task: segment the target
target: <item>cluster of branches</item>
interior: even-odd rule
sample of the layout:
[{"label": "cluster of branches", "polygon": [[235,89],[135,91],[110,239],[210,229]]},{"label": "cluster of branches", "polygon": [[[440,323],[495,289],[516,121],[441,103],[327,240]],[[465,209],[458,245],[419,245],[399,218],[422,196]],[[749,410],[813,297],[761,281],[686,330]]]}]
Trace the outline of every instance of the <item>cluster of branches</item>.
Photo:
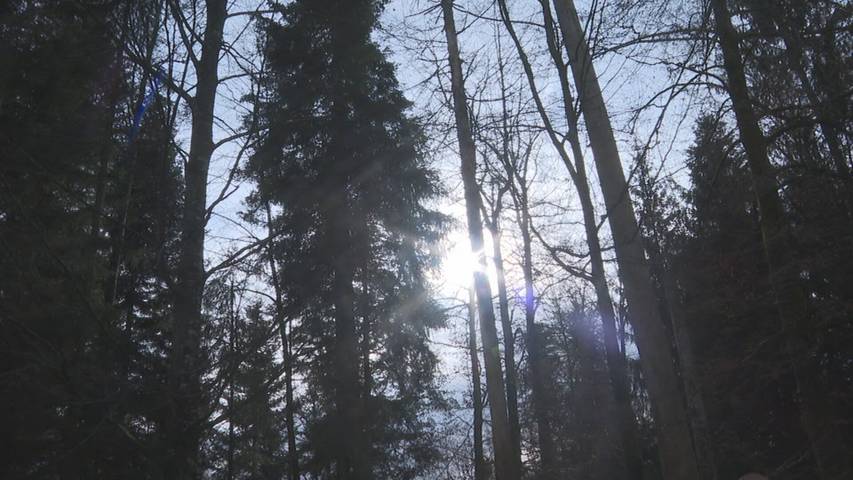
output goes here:
[{"label": "cluster of branches", "polygon": [[[783,10],[763,2],[640,2],[605,6],[594,1],[582,17],[570,0],[521,4],[444,1],[423,12],[443,17],[444,40],[408,17],[410,29],[438,84],[438,100],[456,114],[445,129],[457,134],[471,247],[486,269],[484,227],[492,241],[498,316],[487,277],[474,274],[488,399],[481,399],[476,342],[471,342],[474,402],[488,403],[496,478],[521,478],[531,470],[548,479],[585,469],[585,477],[723,478],[758,471],[781,477],[840,478],[851,472],[843,450],[851,438],[842,430],[850,389],[841,358],[848,349],[825,336],[850,331],[844,288],[821,264],[842,257],[836,246],[850,242],[847,173],[850,167],[849,108],[850,92],[822,82],[823,75],[850,76],[841,59],[849,49],[849,11],[832,2],[791,2]],[[610,390],[603,393],[609,421],[598,418],[599,435],[584,436],[583,422],[554,421],[554,411],[584,409],[558,393],[561,388],[590,402],[592,385],[560,361],[558,337],[591,342],[587,349],[598,350]],[[635,146],[626,176],[610,108],[623,106],[605,97],[595,65],[622,61],[622,70],[608,73],[616,82],[622,74],[639,87],[640,104],[627,109],[623,132]],[[522,274],[526,365],[518,365],[503,264],[517,266]],[[593,300],[582,314],[594,318],[593,336],[566,329],[565,306],[585,305],[584,285],[591,287]],[[554,202],[553,191],[567,191],[553,171],[564,167],[580,214]],[[507,195],[512,201],[509,231],[520,250],[508,259],[501,224]],[[481,423],[474,418],[474,465],[484,463]],[[589,153],[596,169],[601,203],[589,181],[583,157]],[[675,151],[689,141],[679,127],[688,120],[696,121],[692,146]],[[731,274],[751,297],[729,299]],[[762,385],[733,407],[732,394],[748,385]],[[832,177],[819,200],[810,186]],[[594,467],[577,444],[593,443]],[[583,347],[563,353],[583,365]],[[574,279],[571,289],[557,279],[559,269]],[[574,227],[580,224],[583,240],[571,243]],[[470,59],[463,63],[464,39],[470,39]],[[664,83],[647,81],[659,71],[666,75]],[[461,14],[467,23],[458,29],[453,18]],[[670,172],[688,172],[680,183]],[[499,315],[503,345],[494,326]],[[821,295],[820,282],[835,285]],[[732,408],[744,417],[726,417]],[[738,362],[737,375],[726,362]],[[614,302],[613,282],[621,287]],[[520,373],[528,383],[518,387]]]}]

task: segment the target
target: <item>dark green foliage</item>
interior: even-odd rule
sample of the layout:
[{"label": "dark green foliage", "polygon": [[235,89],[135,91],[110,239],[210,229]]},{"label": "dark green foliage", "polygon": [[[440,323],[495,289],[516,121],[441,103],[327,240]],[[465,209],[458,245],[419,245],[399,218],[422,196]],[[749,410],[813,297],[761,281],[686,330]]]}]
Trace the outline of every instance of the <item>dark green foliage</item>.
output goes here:
[{"label": "dark green foliage", "polygon": [[84,478],[140,478],[155,467],[146,444],[157,419],[157,384],[161,374],[162,334],[168,302],[162,294],[171,247],[175,237],[173,210],[179,193],[170,132],[153,106],[136,143],[127,145],[128,112],[133,108],[132,80],[116,55],[114,17],[121,13],[115,6],[66,1],[60,2],[11,2],[0,21],[0,61],[4,66],[0,79],[0,265],[0,362],[2,366],[2,455],[0,475],[6,478],[56,478],[63,475]]},{"label": "dark green foliage", "polygon": [[[754,106],[764,125],[770,159],[775,164],[792,248],[779,267],[797,271],[808,298],[808,316],[795,333],[783,328],[771,297],[758,222],[759,216],[748,171],[744,168],[737,138],[726,131],[726,126],[713,118],[705,118],[698,124],[696,145],[691,151],[693,224],[680,263],[691,314],[691,331],[701,363],[705,365],[709,420],[716,430],[720,474],[737,474],[750,467],[789,479],[815,475],[816,445],[808,442],[800,422],[801,410],[809,408],[793,377],[793,363],[807,368],[811,388],[819,389],[828,406],[820,412],[830,424],[848,423],[853,391],[849,358],[851,335],[850,245],[853,240],[851,164],[851,89],[843,87],[850,79],[851,18],[849,9],[832,2],[748,0],[731,3],[745,18],[741,49]],[[842,449],[853,440],[848,429],[840,429],[831,444]],[[802,347],[792,352],[784,339],[792,335],[802,339]]]},{"label": "dark green foliage", "polygon": [[214,417],[222,420],[212,431],[205,451],[212,479],[279,479],[284,477],[285,469],[283,423],[278,392],[282,392],[281,366],[275,359],[278,348],[274,326],[259,304],[243,305],[242,285],[235,286],[233,278],[223,277],[214,280],[207,288],[208,310],[216,313],[210,318],[213,331],[211,337],[217,338],[214,358],[218,359],[219,387],[214,391],[221,391],[218,412]]},{"label": "dark green foliage", "polygon": [[[102,362],[109,356],[99,339],[115,334],[104,299],[86,288],[93,283],[90,267],[97,251],[86,226],[91,223],[96,161],[101,142],[110,140],[101,129],[108,106],[94,102],[103,73],[102,62],[109,63],[110,51],[103,48],[105,35],[103,19],[87,18],[81,9],[54,2],[39,9],[15,4],[11,8],[20,11],[14,16],[4,16],[0,33],[2,40],[3,87],[0,102],[0,233],[0,268],[4,273],[0,282],[0,319],[2,323],[3,409],[3,477],[49,476],[70,467],[79,468],[71,457],[74,447],[91,448],[109,437],[124,442],[113,425],[99,425],[101,405],[92,401],[117,388]],[[55,62],[43,61],[49,51],[60,53]],[[85,444],[82,439],[101,431],[96,442]],[[36,22],[45,24],[50,34],[32,27]]]},{"label": "dark green foliage", "polygon": [[718,463],[719,473],[725,476],[737,475],[752,469],[767,471],[795,457],[804,445],[793,399],[793,385],[784,352],[778,319],[768,285],[766,268],[762,262],[762,245],[755,204],[742,151],[732,138],[724,122],[706,116],[697,124],[695,145],[690,149],[690,172],[694,183],[688,199],[691,210],[690,232],[681,255],[677,256],[677,275],[684,290],[686,320],[701,371],[701,382],[706,400],[716,458],[727,460]]},{"label": "dark green foliage", "polygon": [[[797,391],[792,364],[807,365],[810,384],[826,393],[828,410],[820,412],[832,423],[843,424],[849,420],[852,387],[849,357],[851,335],[849,278],[851,234],[850,90],[841,86],[853,71],[844,59],[851,48],[850,11],[833,2],[743,0],[730,2],[740,33],[741,51],[754,109],[760,118],[783,204],[792,249],[777,267],[797,271],[809,298],[809,316],[796,333],[784,329],[772,294],[752,179],[736,131],[727,126],[719,113],[699,118],[688,157],[691,185],[684,197],[686,208],[679,205],[677,190],[654,187],[642,180],[650,175],[639,164],[647,252],[659,255],[657,276],[674,278],[666,295],[684,306],[684,320],[698,367],[716,469],[721,478],[758,470],[779,478],[816,477],[815,451],[800,422],[803,393]],[[785,336],[803,338],[802,347],[792,353]],[[851,442],[849,429],[832,443]]]},{"label": "dark green foliage", "polygon": [[[623,478],[625,474],[625,462],[619,448],[616,407],[610,387],[600,324],[594,304],[583,292],[574,291],[565,296],[570,300],[553,299],[543,313],[543,346],[547,355],[548,385],[555,407],[550,419],[557,441],[559,468],[563,475],[575,474],[584,478],[599,479]],[[643,384],[637,359],[631,353],[626,359],[634,411],[639,421],[644,473],[649,478],[659,477],[654,431],[648,397]],[[626,335],[621,335],[625,342],[630,342]]]},{"label": "dark green foliage", "polygon": [[283,23],[264,25],[269,66],[261,105],[260,143],[246,170],[259,185],[249,201],[258,208],[268,202],[279,209],[271,229],[277,234],[272,251],[281,268],[288,317],[300,318],[305,341],[314,352],[307,370],[309,388],[306,439],[311,456],[306,468],[322,477],[351,468],[343,464],[362,461],[369,477],[410,478],[434,461],[428,429],[432,425],[424,413],[439,401],[433,378],[436,361],[425,342],[428,331],[443,321],[426,288],[423,269],[431,264],[430,249],[445,218],[425,205],[439,194],[437,179],[424,160],[421,127],[407,115],[409,104],[400,91],[391,65],[370,37],[381,5],[374,1],[346,2],[322,0],[296,2],[282,9]]},{"label": "dark green foliage", "polygon": [[[816,468],[807,452],[809,447],[800,422],[795,385],[783,335],[768,280],[753,189],[742,149],[724,121],[712,116],[704,116],[696,124],[694,145],[687,151],[691,187],[685,194],[686,208],[674,217],[685,221],[658,221],[664,228],[657,234],[644,224],[652,249],[667,245],[661,257],[667,272],[675,277],[677,290],[670,300],[683,303],[683,319],[699,371],[699,383],[705,403],[711,443],[719,476],[735,476],[751,470],[774,472],[784,478],[799,478]],[[810,175],[789,166],[784,169],[792,223],[804,222],[797,239],[801,246],[795,259],[807,279],[826,273],[844,275],[846,261],[833,253],[837,242],[849,242],[844,221],[837,210],[831,213],[837,197],[828,197],[813,185],[806,196],[801,189],[815,181]],[[818,374],[841,403],[850,401],[849,376],[840,352],[847,349],[836,342],[849,337],[849,320],[840,320],[840,304],[822,296],[822,287],[843,288],[844,282],[818,281],[811,299],[815,315],[811,355],[822,355]],[[820,260],[828,255],[836,259],[831,267]],[[812,220],[814,215],[827,221],[821,225]],[[843,419],[842,409],[832,413]],[[658,193],[671,199],[673,193]],[[657,209],[658,219],[665,209]],[[805,240],[813,243],[805,249]]]}]

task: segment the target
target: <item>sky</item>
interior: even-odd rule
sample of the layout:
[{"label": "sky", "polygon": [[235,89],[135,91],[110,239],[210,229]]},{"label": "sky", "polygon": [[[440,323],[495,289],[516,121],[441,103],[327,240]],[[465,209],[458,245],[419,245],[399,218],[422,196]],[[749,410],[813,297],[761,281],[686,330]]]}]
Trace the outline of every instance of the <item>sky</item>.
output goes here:
[{"label": "sky", "polygon": [[[381,19],[381,29],[373,36],[397,67],[397,76],[407,97],[413,102],[412,115],[432,118],[430,150],[434,168],[438,171],[448,195],[434,207],[457,219],[440,248],[445,253],[439,268],[430,275],[435,296],[448,307],[449,327],[432,334],[433,349],[442,361],[441,370],[447,391],[460,400],[469,387],[466,346],[467,301],[473,260],[467,235],[452,118],[441,89],[446,83],[446,63],[439,9],[430,9],[435,0],[390,0]],[[602,56],[595,61],[626,169],[630,173],[631,145],[647,142],[661,109],[652,107],[640,116],[630,134],[632,113],[668,84],[671,72],[666,65],[649,66],[649,58],[666,57],[667,51],[642,52],[640,60],[614,54]],[[247,158],[241,138],[219,147],[212,161],[207,200],[211,204],[227,184],[230,196],[217,205],[208,226],[205,257],[211,266],[220,261],[228,252],[264,237],[266,233],[239,218],[252,185],[240,179],[227,183],[233,162]],[[488,0],[457,1],[461,8],[456,15],[469,92],[486,83],[494,83],[495,33],[494,10]],[[569,213],[557,223],[539,225],[545,235],[554,241],[582,242],[580,226],[565,226],[578,219],[577,206],[566,174],[543,135],[537,150],[535,202],[561,205]],[[685,183],[681,166],[691,133],[692,120],[701,110],[701,105],[685,95],[670,104],[663,127],[650,152],[652,164],[661,168],[661,174]],[[220,66],[220,78],[231,77],[260,67],[250,16],[238,16],[227,21],[226,34],[232,53],[226,53]],[[238,76],[223,83],[217,95],[215,139],[225,138],[241,130],[249,107],[242,99],[252,86],[249,77]],[[547,104],[555,107],[560,97],[543,54],[544,43],[536,29],[523,26],[518,27],[536,68],[537,80]],[[538,21],[538,1],[511,1],[514,19]],[[519,270],[510,260],[506,267],[511,298],[524,287]],[[518,251],[518,240],[510,231],[501,238],[505,258]],[[509,69],[509,81],[524,91],[528,86],[519,68]],[[255,0],[237,0],[236,10],[250,11],[266,3]],[[516,54],[505,35],[501,40],[503,55],[509,59]],[[179,142],[185,146],[189,143],[188,121],[178,131]],[[541,296],[563,287],[558,284],[549,286],[535,285]],[[638,17],[622,21],[642,26],[648,19]],[[598,189],[592,188],[599,212],[603,211]],[[598,185],[594,167],[589,164],[590,183]],[[588,10],[587,1],[577,2],[583,18]],[[489,276],[494,284],[494,269],[490,262]],[[490,238],[486,250],[491,253]],[[537,259],[545,258],[539,250]]]}]

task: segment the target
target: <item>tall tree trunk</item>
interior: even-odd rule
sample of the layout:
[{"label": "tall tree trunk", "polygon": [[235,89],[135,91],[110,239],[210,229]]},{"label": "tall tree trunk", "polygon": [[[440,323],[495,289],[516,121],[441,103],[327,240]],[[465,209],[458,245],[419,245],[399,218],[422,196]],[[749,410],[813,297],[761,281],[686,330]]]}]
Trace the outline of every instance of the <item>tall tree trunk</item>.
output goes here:
[{"label": "tall tree trunk", "polygon": [[[504,347],[504,358],[507,398],[508,419],[510,428],[510,435],[515,458],[521,459],[521,439],[518,403],[517,371],[515,361],[515,338],[510,314],[501,241],[500,217],[502,209],[502,202],[503,196],[510,187],[505,185],[500,188],[490,224],[490,228],[493,241],[493,250],[499,301],[499,305]],[[510,144],[510,134],[508,124],[508,113],[504,64],[501,50],[499,45],[498,52],[499,79],[501,88],[502,117],[501,122],[502,143],[500,154],[504,162],[508,161]],[[513,180],[508,177],[508,184]]]},{"label": "tall tree trunk", "polygon": [[333,271],[332,288],[335,329],[334,352],[336,417],[341,444],[337,452],[337,479],[342,480],[365,480],[369,478],[364,457],[362,418],[363,406],[359,379],[360,355],[359,357],[357,328],[354,307],[354,289],[353,285],[355,270],[350,257],[351,235],[349,228],[348,210],[344,204],[346,196],[344,188],[337,194],[340,202],[332,202],[335,208],[329,216],[331,227],[331,237],[334,245],[332,265]]},{"label": "tall tree trunk", "polygon": [[843,478],[851,473],[849,454],[831,417],[832,406],[826,402],[827,396],[819,382],[819,368],[812,354],[808,340],[813,326],[807,296],[799,277],[799,269],[792,257],[791,239],[774,171],[768,157],[766,140],[752,106],[739,47],[738,34],[732,24],[726,0],[712,0],[711,3],[727,76],[727,86],[734,110],[741,141],[746,153],[758,206],[763,245],[774,295],[798,396],[802,426],[808,438],[821,478],[826,479]]},{"label": "tall tree trunk", "polygon": [[541,479],[546,480],[555,480],[558,474],[557,467],[557,456],[549,414],[551,403],[547,388],[546,365],[541,333],[535,322],[535,294],[533,284],[532,246],[526,185],[519,185],[520,192],[518,205],[520,230],[523,245],[522,266],[525,288],[525,316],[527,332],[527,345],[529,360],[534,411],[537,429],[540,452],[541,468]]},{"label": "tall tree trunk", "polygon": [[479,269],[474,274],[474,279],[483,345],[486,380],[492,425],[492,438],[495,456],[496,476],[497,480],[517,480],[520,475],[520,459],[514,457],[509,430],[504,383],[501,370],[499,344],[497,336],[491,289],[485,273],[486,266],[481,215],[481,200],[475,177],[476,165],[476,152],[468,115],[462,70],[453,15],[453,0],[441,0],[451,74],[453,102],[461,160],[461,172],[465,195],[468,228],[472,251],[478,256]]},{"label": "tall tree trunk", "polygon": [[289,480],[298,480],[300,477],[299,462],[299,458],[296,441],[295,414],[295,409],[293,383],[293,357],[292,348],[290,340],[290,331],[283,332],[283,336],[288,342],[282,346],[284,355],[283,359],[286,363],[284,375],[285,375],[285,419],[288,448],[287,452],[288,466],[289,466],[288,475]]},{"label": "tall tree trunk", "polygon": [[654,211],[654,199],[653,180],[649,177],[644,158],[640,157],[639,162],[643,162],[643,167],[640,171],[640,197],[648,216],[642,220],[648,233],[644,238],[646,249],[649,256],[650,270],[654,278],[662,311],[671,328],[686,403],[691,422],[691,430],[702,477],[709,480],[715,480],[717,476],[704,402],[700,387],[699,373],[693,353],[693,349],[686,323],[687,317],[675,278],[661,249],[662,241],[660,222]]},{"label": "tall tree trunk", "polygon": [[[234,406],[235,401],[234,388],[234,377],[237,373],[238,365],[235,369],[232,365],[232,372],[229,376],[228,381],[228,438],[227,457],[226,480],[234,480],[234,470],[236,443],[236,432],[234,422],[234,415],[236,412]],[[229,348],[230,362],[232,362],[237,358],[236,345],[237,330],[236,319],[236,313],[234,307],[234,286],[232,281],[230,286],[229,299],[230,326],[229,339]]]},{"label": "tall tree trunk", "polygon": [[483,448],[483,409],[478,351],[476,335],[476,299],[473,287],[469,289],[468,316],[468,339],[471,365],[473,418],[474,480],[487,480]]},{"label": "tall tree trunk", "polygon": [[372,380],[372,372],[370,360],[372,327],[370,293],[369,289],[370,281],[370,273],[368,261],[361,268],[362,276],[361,281],[362,289],[360,297],[360,311],[362,319],[361,328],[361,360],[361,377],[362,381],[360,401],[363,409],[362,414],[362,425],[363,431],[361,442],[365,447],[362,451],[364,464],[372,465],[371,452],[372,439],[369,418],[371,410]]},{"label": "tall tree trunk", "polygon": [[493,251],[498,293],[500,318],[503,336],[505,376],[507,396],[507,412],[511,439],[514,455],[519,458],[521,454],[520,431],[518,409],[514,335],[509,309],[509,305],[502,251],[500,243],[500,231],[498,225],[498,220],[495,216],[492,220],[490,229],[493,241]]},{"label": "tall tree trunk", "polygon": [[577,128],[578,124],[565,66],[555,39],[554,23],[547,0],[541,0],[548,47],[558,72],[563,98],[563,106],[569,129],[567,136],[575,159],[574,165],[553,128],[537,89],[532,68],[511,23],[505,1],[500,0],[503,20],[514,42],[526,74],[539,114],[545,125],[553,145],[560,155],[570,175],[580,200],[586,237],[590,256],[591,278],[596,294],[598,312],[601,317],[609,376],[617,411],[620,439],[628,476],[633,479],[642,478],[643,468],[636,419],[632,408],[625,359],[619,348],[612,298],[607,284],[595,213],[585,168],[584,159]]},{"label": "tall tree trunk", "polygon": [[274,232],[272,226],[272,216],[269,202],[264,203],[266,215],[267,231],[270,240],[267,246],[267,251],[274,293],[276,323],[278,327],[282,348],[282,360],[284,364],[285,399],[285,424],[288,447],[287,452],[288,480],[299,480],[299,469],[298,454],[296,445],[295,416],[295,409],[293,395],[293,361],[290,338],[286,321],[283,295],[272,243]]},{"label": "tall tree trunk", "polygon": [[[335,337],[332,345],[336,432],[338,436],[335,455],[337,480],[368,480],[371,476],[366,456],[369,447],[364,440],[364,406],[360,378],[361,358],[359,354],[359,341],[355,291],[356,267],[354,262],[357,252],[353,245],[362,226],[354,223],[350,205],[352,200],[353,162],[348,140],[345,136],[331,138],[328,154],[333,161],[325,172],[332,180],[327,197],[327,208],[324,213],[327,230],[332,280],[331,287]],[[352,60],[352,45],[360,40],[357,32],[346,25],[346,17],[342,17],[332,26],[330,64],[332,72],[347,72]],[[329,110],[332,132],[345,132],[352,128],[350,99],[344,96],[348,86],[342,83],[334,89]]]},{"label": "tall tree trunk", "polygon": [[104,122],[102,126],[103,132],[102,146],[99,153],[99,160],[95,180],[94,199],[91,218],[90,235],[92,242],[92,255],[88,278],[92,284],[92,288],[101,288],[103,299],[108,302],[112,300],[110,293],[111,288],[105,288],[103,284],[96,286],[95,274],[98,266],[101,261],[100,254],[102,239],[101,235],[102,219],[105,214],[104,208],[108,191],[107,182],[111,162],[115,153],[115,144],[113,138],[115,123],[115,114],[118,108],[121,76],[119,72],[120,56],[118,51],[115,64],[110,68],[114,69],[115,79],[112,83],[106,96],[105,102]]},{"label": "tall tree trunk", "polygon": [[664,477],[668,479],[688,479],[699,478],[699,469],[689,429],[689,419],[681,393],[668,333],[656,305],[654,289],[642,245],[639,229],[612,129],[580,20],[572,0],[554,0],[565,47],[571,61],[572,71],[586,125],[602,191],[604,196],[620,274],[628,301],[629,313],[636,335],[640,358],[654,410],[659,442],[659,451]]},{"label": "tall tree trunk", "polygon": [[207,180],[210,162],[214,147],[213,140],[214,107],[218,82],[219,55],[223,41],[223,32],[226,15],[226,0],[207,0],[206,5],[206,23],[200,57],[197,64],[195,98],[191,105],[192,121],[189,155],[185,171],[185,188],[179,263],[174,294],[174,324],[173,343],[169,361],[169,386],[171,394],[171,413],[166,430],[167,459],[165,467],[166,477],[177,480],[201,478],[201,471],[198,460],[201,434],[200,430],[203,396],[201,390],[201,371],[203,366],[199,364],[202,322],[201,309],[205,279],[204,262],[204,247]]},{"label": "tall tree trunk", "polygon": [[[667,309],[669,316],[684,389],[685,398],[691,423],[691,428],[696,454],[703,479],[716,480],[717,476],[716,464],[710,437],[710,433],[705,405],[700,385],[700,376],[687,326],[685,322],[687,318],[680,292],[671,273],[663,265],[661,270],[662,288],[661,297]],[[651,259],[653,265],[658,263],[652,254]]]}]

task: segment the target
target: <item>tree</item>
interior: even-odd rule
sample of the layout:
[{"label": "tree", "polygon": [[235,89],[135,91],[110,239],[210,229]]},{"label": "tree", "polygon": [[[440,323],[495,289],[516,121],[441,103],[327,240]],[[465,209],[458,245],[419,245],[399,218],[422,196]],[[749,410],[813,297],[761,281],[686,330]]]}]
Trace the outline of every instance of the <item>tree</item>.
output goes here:
[{"label": "tree", "polygon": [[243,307],[242,285],[235,285],[234,275],[226,275],[211,281],[205,295],[211,311],[217,311],[219,328],[227,342],[223,342],[222,367],[227,370],[223,398],[223,412],[227,417],[227,427],[221,428],[212,435],[207,464],[214,473],[213,478],[231,480],[246,478],[281,478],[287,466],[283,450],[284,439],[280,427],[282,422],[281,413],[276,410],[277,401],[275,395],[282,387],[279,377],[280,366],[274,361],[275,345],[269,318],[264,315],[260,304],[253,304]]},{"label": "tree", "polygon": [[[425,3],[376,0],[229,1],[221,0],[12,0],[0,3],[0,423],[0,477],[14,479],[356,479],[515,480],[530,478],[753,478],[847,478],[853,389],[853,255],[852,65],[853,15],[848,5],[832,0],[750,0],[591,2],[586,16],[569,0],[526,2],[434,1]],[[463,193],[469,245],[477,258],[466,303],[456,298],[467,257],[437,260],[459,202],[444,189],[458,186]],[[633,143],[631,171],[621,163],[616,127]],[[466,322],[448,326],[447,317],[468,307]],[[598,175],[585,171],[588,140]]]},{"label": "tree", "polygon": [[[173,342],[170,354],[168,380],[172,402],[166,435],[170,444],[165,469],[169,477],[177,479],[199,477],[201,470],[198,459],[202,433],[197,428],[203,422],[204,398],[201,389],[201,338],[203,325],[202,301],[206,277],[204,258],[205,226],[207,222],[207,184],[211,158],[215,148],[213,137],[214,111],[219,83],[218,71],[227,11],[227,0],[210,0],[205,3],[205,26],[201,36],[201,55],[197,58],[190,53],[196,76],[196,82],[193,98],[187,99],[192,117],[190,147],[184,175],[185,185],[181,223],[181,244],[174,290]],[[186,22],[180,9],[174,3],[169,5],[177,22]],[[187,44],[187,52],[193,52],[194,44]]]},{"label": "tree", "polygon": [[738,44],[738,35],[732,24],[726,0],[713,0],[711,4],[727,77],[727,86],[750,170],[757,202],[765,256],[769,271],[770,284],[775,296],[782,329],[787,339],[787,349],[797,388],[797,395],[802,396],[801,418],[822,478],[835,478],[849,471],[844,452],[844,444],[827,414],[830,410],[824,403],[825,394],[815,379],[814,367],[808,351],[810,347],[802,338],[807,330],[810,316],[807,295],[799,278],[799,272],[795,264],[789,260],[791,238],[778,188],[774,170],[769,161],[766,142],[751,103]]},{"label": "tree", "polygon": [[681,246],[685,225],[685,210],[682,205],[682,188],[670,179],[661,180],[662,171],[652,172],[644,147],[637,152],[635,171],[639,185],[634,190],[639,201],[638,210],[645,249],[649,257],[650,271],[652,275],[661,313],[670,329],[691,423],[692,434],[703,477],[710,480],[717,477],[710,443],[706,409],[700,387],[700,374],[688,328],[684,301],[674,271],[675,257]]},{"label": "tree", "polygon": [[[487,153],[482,154],[487,164],[487,171],[498,185],[497,206],[501,207],[502,196],[509,191],[514,206],[516,225],[522,244],[521,267],[524,284],[523,308],[525,317],[529,374],[541,464],[540,474],[545,478],[550,478],[557,474],[557,460],[552,432],[550,415],[552,404],[545,379],[547,367],[542,346],[540,327],[535,321],[537,300],[534,288],[532,230],[528,190],[530,185],[528,172],[537,135],[524,136],[521,126],[521,112],[510,112],[508,104],[509,100],[503,70],[503,60],[499,57],[500,93],[500,108],[493,132],[478,131],[479,142],[486,146]],[[503,271],[503,263],[497,230],[493,228],[492,237],[496,254],[495,260],[502,318],[507,316],[507,322],[502,321],[506,346],[512,343],[512,329],[509,321],[508,307],[503,305],[506,300],[506,284]],[[500,214],[500,208],[494,208],[490,226],[496,225]],[[488,165],[488,159],[493,156],[497,165]],[[514,367],[514,362],[506,361],[507,368]]]},{"label": "tree", "polygon": [[476,328],[476,297],[472,287],[469,291],[468,314],[468,345],[471,364],[473,414],[473,448],[474,480],[485,480],[487,473],[483,448],[483,407],[479,360],[479,350],[477,345]]},{"label": "tree", "polygon": [[472,253],[477,255],[480,268],[474,272],[474,286],[477,299],[486,373],[486,380],[491,416],[496,467],[496,477],[500,480],[511,480],[519,478],[519,467],[520,459],[514,458],[507,415],[505,390],[500,363],[500,357],[491,289],[485,274],[486,265],[481,214],[481,201],[476,182],[476,150],[469,118],[455,23],[453,16],[453,0],[442,0],[441,4],[451,75],[451,86],[457,135],[461,160],[461,171],[465,194],[466,214]]},{"label": "tree", "polygon": [[[540,2],[549,54],[558,74],[562,98],[562,105],[568,131],[565,135],[569,141],[574,162],[566,150],[560,134],[553,125],[537,88],[532,66],[515,31],[506,3],[502,0],[499,4],[504,25],[512,39],[524,68],[525,74],[541,120],[552,144],[566,168],[574,185],[581,204],[586,240],[589,249],[590,271],[588,277],[596,291],[598,310],[603,327],[611,383],[618,410],[622,446],[625,456],[625,464],[630,476],[638,478],[642,476],[642,460],[638,443],[635,417],[631,407],[624,359],[618,347],[613,303],[605,274],[601,243],[598,232],[599,228],[589,186],[578,130],[578,120],[568,79],[567,69],[558,45],[554,23],[548,2]],[[586,276],[572,269],[568,269],[571,274]]]},{"label": "tree", "polygon": [[502,229],[501,222],[504,206],[504,197],[508,189],[506,182],[499,180],[493,182],[491,196],[486,191],[486,181],[485,177],[479,187],[482,201],[484,205],[483,217],[492,240],[492,258],[495,268],[498,297],[498,304],[502,334],[505,383],[507,394],[507,413],[511,440],[515,454],[520,458],[521,446],[518,406],[518,392],[515,353],[515,336],[512,322],[501,238]]},{"label": "tree", "polygon": [[88,2],[11,2],[3,6],[0,33],[3,39],[2,62],[11,68],[2,74],[0,156],[0,228],[3,245],[0,267],[4,271],[0,296],[4,405],[2,422],[9,427],[3,475],[15,478],[72,475],[94,478],[154,476],[158,470],[157,436],[162,406],[152,394],[165,379],[164,346],[160,329],[170,309],[164,283],[169,281],[168,262],[174,253],[177,236],[173,211],[180,194],[171,130],[163,114],[168,104],[157,97],[131,141],[132,116],[149,81],[120,58],[118,40],[147,43],[149,31],[136,20],[157,11],[153,2],[140,2],[132,6],[110,4],[92,11]]},{"label": "tree", "polygon": [[624,176],[617,146],[580,20],[571,0],[555,0],[554,2],[566,52],[571,60],[571,67],[602,190],[604,196],[621,278],[625,287],[631,321],[635,331],[645,378],[654,407],[656,424],[659,434],[659,452],[665,478],[699,478],[699,468],[689,428],[689,419],[680,391],[668,334],[655,304],[655,295],[628,186]]},{"label": "tree", "polygon": [[[301,468],[316,475],[340,478],[412,477],[435,461],[426,431],[431,421],[420,413],[440,402],[432,380],[436,361],[424,342],[428,331],[444,322],[426,290],[424,272],[431,260],[425,246],[437,240],[444,216],[424,206],[440,192],[421,148],[421,127],[406,113],[409,105],[397,85],[393,68],[371,38],[382,4],[366,0],[344,6],[343,1],[299,1],[279,8],[283,21],[264,23],[269,65],[261,95],[255,99],[261,113],[256,149],[245,172],[259,184],[249,201],[258,210],[268,203],[278,209],[270,224],[276,236],[269,252],[279,267],[285,314],[300,319],[316,352],[309,375],[315,409],[305,433],[313,458]],[[407,453],[405,459],[389,454],[395,450]]]},{"label": "tree", "polygon": [[[271,241],[267,243],[266,254],[269,267],[269,279],[274,293],[273,302],[274,322],[278,328],[281,344],[282,360],[284,364],[285,412],[285,420],[287,436],[287,444],[288,478],[292,480],[298,480],[300,476],[299,469],[299,453],[297,448],[295,418],[294,382],[293,378],[295,358],[293,351],[293,320],[286,318],[287,307],[285,302],[283,285],[277,263],[274,246],[275,242]],[[271,208],[269,202],[263,204],[268,238],[275,238]]]},{"label": "tree", "polygon": [[[688,331],[700,371],[699,384],[706,408],[714,457],[726,461],[718,461],[716,467],[721,477],[739,475],[749,470],[772,471],[805,446],[797,440],[801,434],[794,405],[791,375],[784,373],[783,342],[777,333],[777,325],[765,267],[753,259],[760,258],[762,249],[755,202],[750,186],[750,178],[743,152],[725,123],[714,116],[704,116],[697,122],[694,142],[687,154],[692,187],[684,194],[689,214],[683,233],[673,239],[669,250],[673,256],[673,275],[681,288],[685,306],[681,320]],[[801,461],[786,468],[792,476],[805,475]],[[732,408],[731,398],[737,399],[737,408]],[[745,369],[752,372],[746,379],[742,373]]]}]

